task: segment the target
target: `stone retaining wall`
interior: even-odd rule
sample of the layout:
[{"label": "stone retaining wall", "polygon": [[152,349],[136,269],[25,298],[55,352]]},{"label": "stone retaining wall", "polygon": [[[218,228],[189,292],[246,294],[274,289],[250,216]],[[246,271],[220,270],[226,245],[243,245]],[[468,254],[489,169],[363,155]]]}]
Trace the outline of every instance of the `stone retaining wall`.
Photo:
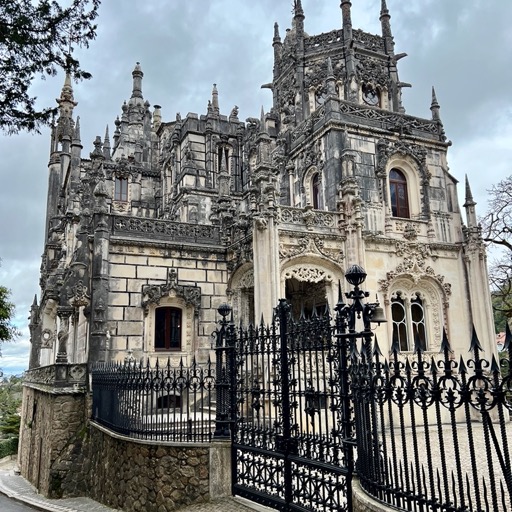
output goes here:
[{"label": "stone retaining wall", "polygon": [[209,501],[210,495],[209,463],[210,455],[209,444],[178,444],[174,443],[156,444],[128,439],[108,433],[99,426],[91,424],[90,431],[91,466],[89,476],[89,496],[94,499],[111,507],[121,509],[126,512],[169,512],[190,504]]},{"label": "stone retaining wall", "polygon": [[90,421],[90,399],[86,393],[59,394],[26,387],[24,389],[24,410],[18,462],[23,476],[35,486],[42,495],[53,498],[88,496],[108,506],[128,512],[170,512],[185,506],[231,495],[231,446],[229,442],[195,443],[171,443],[136,440],[118,435]]},{"label": "stone retaining wall", "polygon": [[72,474],[83,469],[80,458],[83,453],[82,445],[86,431],[86,423],[87,399],[85,393],[53,393],[30,388],[25,385],[24,389],[22,423],[20,427],[20,438],[18,460],[22,475],[37,488],[40,493],[48,497],[57,498],[66,495],[79,495],[86,488],[82,485],[80,490],[62,489],[62,482],[67,474]]},{"label": "stone retaining wall", "polygon": [[397,508],[393,508],[374,499],[364,492],[360,484],[359,479],[353,477],[352,484],[352,499],[353,503],[352,512],[396,512]]}]

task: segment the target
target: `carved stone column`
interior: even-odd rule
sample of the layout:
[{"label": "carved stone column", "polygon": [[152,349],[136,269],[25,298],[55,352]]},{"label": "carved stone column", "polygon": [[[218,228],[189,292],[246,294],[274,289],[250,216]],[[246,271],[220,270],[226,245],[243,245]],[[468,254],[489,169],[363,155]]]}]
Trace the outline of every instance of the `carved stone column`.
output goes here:
[{"label": "carved stone column", "polygon": [[64,364],[68,363],[67,346],[69,335],[69,330],[70,318],[73,312],[73,308],[69,306],[59,306],[57,309],[57,314],[60,321],[60,325],[58,335],[58,349],[56,357],[56,363],[60,364]]}]

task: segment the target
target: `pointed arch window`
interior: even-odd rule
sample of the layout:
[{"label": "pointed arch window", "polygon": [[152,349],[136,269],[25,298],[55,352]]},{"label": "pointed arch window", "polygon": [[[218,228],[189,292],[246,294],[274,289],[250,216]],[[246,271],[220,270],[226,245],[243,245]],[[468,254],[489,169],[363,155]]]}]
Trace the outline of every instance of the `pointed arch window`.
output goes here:
[{"label": "pointed arch window", "polygon": [[315,173],[312,178],[311,185],[311,191],[312,205],[314,209],[319,209],[320,207],[320,178],[319,173]]},{"label": "pointed arch window", "polygon": [[392,326],[392,337],[393,343],[397,344],[401,351],[410,351],[414,350],[416,337],[418,339],[420,346],[425,351],[427,347],[426,338],[426,320],[425,309],[423,301],[419,294],[415,294],[414,298],[411,300],[404,298],[401,293],[397,293],[396,297],[391,300]]},{"label": "pointed arch window", "polygon": [[114,201],[128,202],[128,178],[117,177],[115,178],[114,195]]},{"label": "pointed arch window", "polygon": [[390,187],[390,196],[392,215],[393,217],[410,218],[409,204],[408,197],[407,180],[403,172],[395,168],[390,171],[389,179]]}]

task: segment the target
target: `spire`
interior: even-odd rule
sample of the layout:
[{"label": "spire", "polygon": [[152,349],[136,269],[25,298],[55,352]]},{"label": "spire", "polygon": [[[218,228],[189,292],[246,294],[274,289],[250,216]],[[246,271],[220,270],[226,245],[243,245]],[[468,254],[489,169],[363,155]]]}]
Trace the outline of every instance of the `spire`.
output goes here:
[{"label": "spire", "polygon": [[71,78],[69,73],[66,73],[64,84],[62,88],[60,97],[56,100],[59,106],[59,117],[57,121],[56,141],[61,142],[65,139],[70,143],[74,132],[73,125],[73,109],[78,103],[74,101],[73,90],[71,84]]},{"label": "spire", "polygon": [[102,145],[101,138],[100,136],[96,136],[94,143],[94,148],[93,152],[90,153],[90,158],[93,159],[98,158],[103,159],[104,157],[102,149]]},{"label": "spire", "polygon": [[143,98],[142,91],[142,83],[143,73],[139,62],[137,62],[132,74],[133,79],[132,98]]},{"label": "spire", "polygon": [[275,22],[274,27],[274,31],[273,46],[282,44],[281,43],[281,39],[279,31],[279,26],[277,22]]},{"label": "spire", "polygon": [[153,120],[153,131],[157,131],[160,126],[162,121],[161,114],[161,106],[159,105],[154,105]]},{"label": "spire", "polygon": [[302,6],[301,0],[294,0],[294,14],[292,22],[292,29],[295,30],[299,39],[303,37],[304,33],[304,21],[305,17],[304,12]]},{"label": "spire", "polygon": [[56,101],[60,104],[62,102],[68,102],[73,103],[75,107],[76,105],[75,101],[74,103],[73,91],[71,83],[71,78],[69,73],[67,71],[65,78],[64,84],[62,88],[60,98]]},{"label": "spire", "polygon": [[476,202],[474,201],[468,178],[467,173],[465,176],[465,202],[464,207],[468,206],[472,206],[476,205]]},{"label": "spire", "polygon": [[446,136],[443,124],[441,120],[440,111],[440,105],[439,105],[434,87],[432,87],[432,100],[430,109],[432,113],[432,120],[437,122],[438,128],[439,137],[442,142],[446,141]]},{"label": "spire", "polygon": [[111,156],[110,151],[111,153],[111,149],[109,137],[109,130],[108,125],[107,123],[105,134],[103,146],[103,153],[104,157],[106,160],[110,160]]},{"label": "spire", "polygon": [[73,138],[72,139],[72,144],[75,145],[81,145],[81,141],[80,124],[80,117],[78,116],[76,120]]},{"label": "spire", "polygon": [[342,24],[344,32],[344,40],[346,41],[352,39],[352,31],[351,8],[352,5],[350,0],[342,0],[340,5],[342,12]]},{"label": "spire", "polygon": [[330,55],[327,59],[327,77],[326,81],[327,85],[327,92],[329,96],[336,96],[336,89],[334,72],[331,58]]},{"label": "spire", "polygon": [[384,40],[386,54],[390,55],[394,55],[394,42],[392,33],[391,28],[390,20],[391,16],[387,7],[386,0],[381,0],[381,5],[380,18],[382,31],[382,35]]},{"label": "spire", "polygon": [[334,77],[334,73],[332,64],[332,60],[330,56],[328,56],[327,61],[327,77],[328,79],[332,77]]},{"label": "spire", "polygon": [[261,107],[260,118],[260,124],[259,137],[262,138],[268,138],[269,136],[265,120],[265,114],[263,106]]},{"label": "spire", "polygon": [[304,13],[301,0],[294,0],[294,17],[297,18],[301,17],[304,18]]},{"label": "spire", "polygon": [[430,109],[432,112],[432,119],[435,120],[439,120],[440,118],[439,114],[440,110],[440,106],[438,102],[434,86],[432,86],[432,100]]},{"label": "spire", "polygon": [[477,203],[474,201],[469,182],[467,175],[466,174],[465,181],[465,202],[463,206],[466,211],[466,217],[468,228],[478,228],[478,222],[476,214],[476,209],[475,207]]},{"label": "spire", "polygon": [[218,92],[216,84],[213,84],[212,95],[212,103],[213,113],[217,115],[220,113],[218,97]]}]

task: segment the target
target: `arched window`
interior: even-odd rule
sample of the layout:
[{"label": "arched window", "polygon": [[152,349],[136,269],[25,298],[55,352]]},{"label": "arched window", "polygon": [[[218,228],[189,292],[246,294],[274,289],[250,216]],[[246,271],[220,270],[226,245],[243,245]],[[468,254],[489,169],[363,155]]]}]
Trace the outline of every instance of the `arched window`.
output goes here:
[{"label": "arched window", "polygon": [[114,200],[117,201],[128,202],[128,179],[124,178],[116,177],[115,179],[114,196]]},{"label": "arched window", "polygon": [[312,205],[314,209],[319,209],[320,207],[320,180],[319,173],[315,173],[312,179],[311,184],[311,193]]},{"label": "arched window", "polygon": [[155,351],[174,350],[181,350],[182,324],[182,310],[175,307],[158,307],[155,311]]},{"label": "arched window", "polygon": [[407,185],[407,181],[403,172],[397,169],[392,169],[389,175],[390,190],[390,194],[392,214],[393,217],[410,218],[408,195]]},{"label": "arched window", "polygon": [[427,347],[426,338],[426,326],[425,311],[423,301],[417,293],[413,300],[404,299],[401,293],[397,293],[396,297],[392,299],[391,303],[392,323],[392,337],[393,343],[398,345],[401,351],[414,351],[416,338],[418,338],[420,346],[425,351]]}]

